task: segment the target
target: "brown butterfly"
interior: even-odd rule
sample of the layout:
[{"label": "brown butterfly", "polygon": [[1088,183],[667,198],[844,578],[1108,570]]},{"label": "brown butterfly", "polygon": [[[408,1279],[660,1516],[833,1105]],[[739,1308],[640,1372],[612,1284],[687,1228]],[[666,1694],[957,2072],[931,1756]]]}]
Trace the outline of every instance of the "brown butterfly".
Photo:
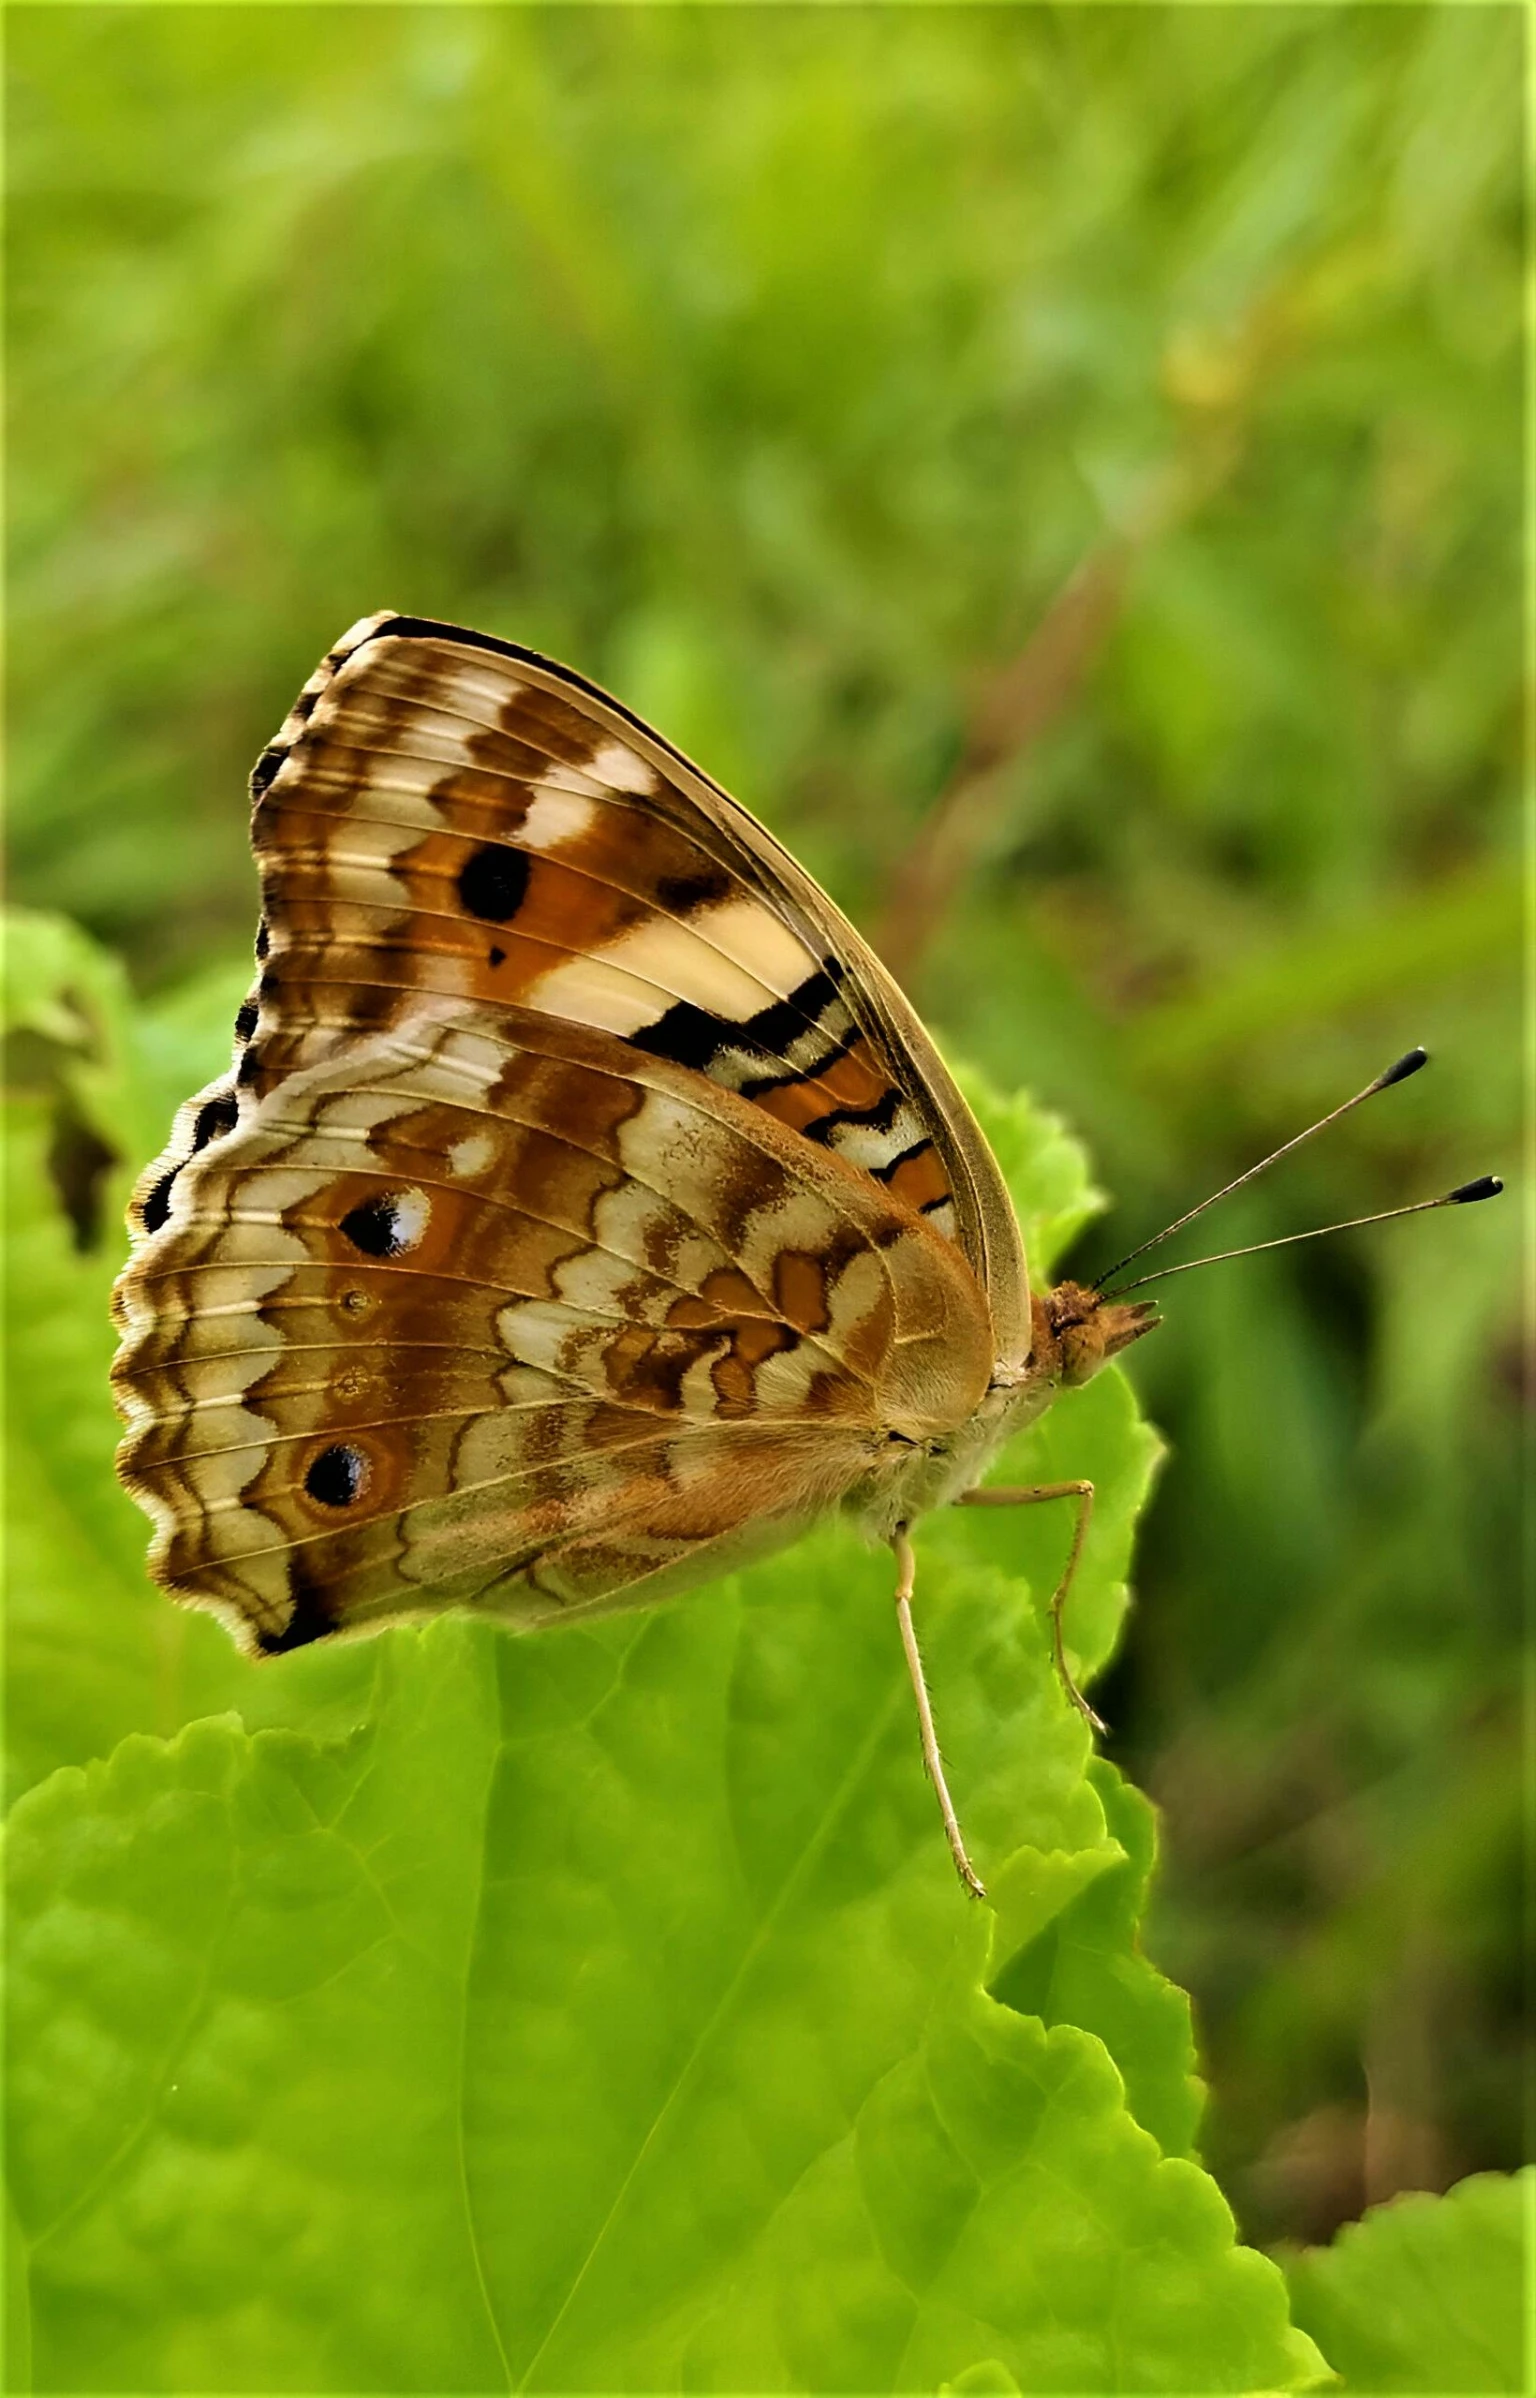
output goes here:
[{"label": "brown butterfly", "polygon": [[805,872],[743,808],[619,702],[536,652],[445,624],[383,613],[353,627],[322,662],[252,775],[252,840],[263,883],[257,979],[237,1018],[233,1070],[187,1103],[130,1205],[133,1251],[115,1290],[121,1478],[154,1523],[150,1568],[176,1598],[214,1611],[257,1654],[467,1606],[523,1629],[656,1600],[790,1541],[836,1506],[895,1552],[897,1609],[930,1771],[959,1873],[980,1894],[944,1780],[911,1619],[913,1519],[946,1503],[1076,1500],[1072,1554],[1051,1608],[1057,1660],[1070,1694],[1060,1614],[1092,1509],[1086,1481],[1006,1491],[976,1487],[998,1444],[1152,1326],[1153,1309],[1071,1283],[1031,1295],[1016,1218],[995,1159],[920,1022],[876,957]]}]

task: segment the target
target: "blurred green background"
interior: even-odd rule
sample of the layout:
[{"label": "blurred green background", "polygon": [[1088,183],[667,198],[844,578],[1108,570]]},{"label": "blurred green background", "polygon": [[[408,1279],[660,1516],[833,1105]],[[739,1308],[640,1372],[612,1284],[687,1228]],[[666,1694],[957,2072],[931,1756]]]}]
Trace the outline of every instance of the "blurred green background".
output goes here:
[{"label": "blurred green background", "polygon": [[[347,623],[382,605],[454,618],[548,649],[615,689],[758,809],[886,949],[948,1044],[1060,1109],[1089,1140],[1117,1211],[1071,1261],[1091,1272],[1423,1040],[1436,1069],[1369,1107],[1212,1221],[1216,1247],[1393,1205],[1516,1161],[1522,19],[1516,8],[16,8],[10,11],[10,616],[14,896],[77,916],[158,990],[247,951],[254,917],[243,777],[319,654]],[[1367,2201],[1519,2161],[1519,1214],[1510,1200],[1181,1278],[1131,1368],[1172,1447],[1144,1540],[1130,1641],[1101,1694],[1116,1757],[1162,1804],[1166,1858],[1148,1946],[1195,1997],[1214,2094],[1204,2144],[1250,2239],[1322,2238]]]}]

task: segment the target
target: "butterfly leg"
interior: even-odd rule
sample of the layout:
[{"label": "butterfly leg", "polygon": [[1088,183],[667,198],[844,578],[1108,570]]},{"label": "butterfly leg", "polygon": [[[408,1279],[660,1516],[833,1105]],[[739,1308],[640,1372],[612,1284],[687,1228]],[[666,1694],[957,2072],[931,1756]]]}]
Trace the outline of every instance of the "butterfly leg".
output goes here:
[{"label": "butterfly leg", "polygon": [[1080,1691],[1068,1667],[1064,1648],[1062,1624],[1065,1603],[1078,1567],[1091,1518],[1095,1491],[1092,1482],[1080,1480],[1025,1487],[977,1488],[966,1493],[956,1504],[1010,1506],[1069,1498],[1077,1500],[1076,1524],[1066,1564],[1050,1603],[1055,1664],[1061,1683],[1072,1704],[1096,1732],[1105,1733],[1108,1727]]},{"label": "butterfly leg", "polygon": [[896,1605],[903,1646],[918,1710],[924,1764],[936,1793],[948,1841],[961,1881],[975,1898],[986,1898],[985,1888],[970,1861],[944,1774],[911,1609],[917,1559],[905,1525],[898,1526],[890,1542],[898,1567]]}]

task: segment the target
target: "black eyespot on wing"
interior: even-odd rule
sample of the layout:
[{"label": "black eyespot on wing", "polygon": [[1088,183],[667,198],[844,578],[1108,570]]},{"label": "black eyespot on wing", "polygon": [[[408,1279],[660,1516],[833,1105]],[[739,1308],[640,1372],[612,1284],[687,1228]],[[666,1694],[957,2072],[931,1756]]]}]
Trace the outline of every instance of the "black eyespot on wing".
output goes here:
[{"label": "black eyespot on wing", "polygon": [[255,939],[255,955],[259,961],[264,961],[268,955],[270,947],[270,931],[266,919],[262,918],[259,923]]},{"label": "black eyespot on wing", "polygon": [[488,953],[488,963],[493,970],[498,967],[504,962],[507,952],[497,945],[492,945]]},{"label": "black eyespot on wing", "polygon": [[258,1014],[257,1004],[253,1001],[249,1000],[243,1002],[237,1013],[234,1029],[236,1039],[241,1042],[247,1042],[256,1029]]},{"label": "black eyespot on wing", "polygon": [[321,1452],[311,1463],[305,1475],[305,1489],[309,1496],[325,1506],[338,1509],[350,1506],[362,1492],[367,1478],[367,1458],[362,1450],[349,1444],[337,1444]]},{"label": "black eyespot on wing", "polygon": [[170,1198],[179,1168],[174,1166],[153,1186],[142,1202],[140,1212],[145,1231],[152,1233],[158,1231],[168,1219],[170,1211]]},{"label": "black eyespot on wing", "polygon": [[390,1258],[406,1246],[398,1201],[391,1194],[377,1194],[361,1202],[341,1218],[339,1228],[358,1251],[371,1257]]},{"label": "black eyespot on wing", "polygon": [[197,1116],[193,1137],[193,1150],[200,1151],[210,1143],[233,1130],[238,1120],[238,1103],[231,1092],[216,1096],[205,1103]]},{"label": "black eyespot on wing", "polygon": [[468,911],[486,922],[505,923],[516,915],[526,894],[530,872],[529,861],[524,852],[490,843],[473,853],[461,869],[457,879],[458,893]]}]

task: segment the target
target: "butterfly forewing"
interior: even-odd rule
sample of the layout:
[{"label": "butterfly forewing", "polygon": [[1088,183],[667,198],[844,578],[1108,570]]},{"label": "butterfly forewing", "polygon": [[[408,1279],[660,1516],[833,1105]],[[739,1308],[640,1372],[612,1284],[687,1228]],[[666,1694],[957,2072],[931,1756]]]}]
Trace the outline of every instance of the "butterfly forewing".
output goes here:
[{"label": "butterfly forewing", "polygon": [[758,861],[669,776],[665,748],[560,669],[388,622],[350,651],[258,768],[254,830],[271,945],[259,994],[259,1049],[247,1069],[258,1091],[333,1041],[390,1021],[426,988],[584,1022],[704,1074],[880,1179],[949,1236],[960,1236],[943,1125],[926,1120],[920,1076],[874,1043],[849,1001],[847,962],[792,921]]}]

